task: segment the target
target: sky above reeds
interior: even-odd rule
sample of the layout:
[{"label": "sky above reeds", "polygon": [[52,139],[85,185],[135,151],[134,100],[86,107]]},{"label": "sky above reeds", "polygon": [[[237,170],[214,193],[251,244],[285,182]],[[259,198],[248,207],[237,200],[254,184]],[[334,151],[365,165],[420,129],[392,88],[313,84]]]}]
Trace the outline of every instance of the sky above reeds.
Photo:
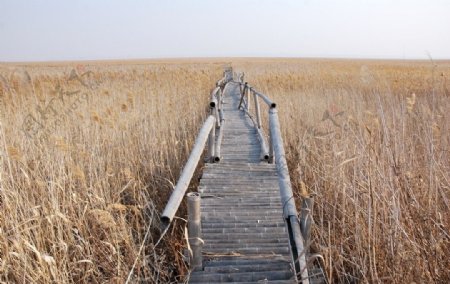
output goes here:
[{"label": "sky above reeds", "polygon": [[62,60],[114,59],[189,57],[342,57],[347,58],[450,59],[450,1],[446,0],[335,0],[224,0],[220,1],[182,0],[158,1],[130,0],[74,0],[70,1],[52,0],[0,0],[0,61],[39,61]]}]

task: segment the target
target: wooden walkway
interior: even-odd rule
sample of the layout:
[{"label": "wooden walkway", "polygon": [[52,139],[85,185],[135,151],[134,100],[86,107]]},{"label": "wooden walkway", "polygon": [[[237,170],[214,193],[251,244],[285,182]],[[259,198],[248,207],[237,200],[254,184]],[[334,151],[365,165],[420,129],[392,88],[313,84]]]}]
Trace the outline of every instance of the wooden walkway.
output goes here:
[{"label": "wooden walkway", "polygon": [[296,283],[290,252],[288,235],[283,218],[276,166],[260,160],[260,144],[257,133],[250,119],[242,110],[238,110],[240,95],[240,88],[238,83],[230,82],[225,87],[223,94],[223,108],[225,116],[225,121],[221,146],[221,158],[220,163],[211,163],[205,165],[199,187],[201,195],[201,220],[203,245],[203,269],[191,272],[189,283],[207,283],[230,282],[249,283],[253,282],[262,283]]},{"label": "wooden walkway", "polygon": [[[189,255],[189,264],[191,271],[188,279],[189,283],[218,283],[222,282],[245,283],[288,283],[317,284],[328,283],[322,267],[323,259],[320,254],[311,254],[309,250],[314,197],[302,196],[301,214],[297,211],[284,149],[276,105],[270,98],[260,93],[247,83],[243,82],[243,73],[233,76],[232,68],[227,68],[211,94],[210,107],[211,113],[201,127],[193,148],[174,189],[161,216],[163,231],[161,239],[167,231],[184,197],[206,145],[208,145],[208,153],[197,193],[191,192],[187,194],[188,228],[186,233]],[[264,102],[268,112],[270,135],[268,144],[261,122],[260,100]]]}]

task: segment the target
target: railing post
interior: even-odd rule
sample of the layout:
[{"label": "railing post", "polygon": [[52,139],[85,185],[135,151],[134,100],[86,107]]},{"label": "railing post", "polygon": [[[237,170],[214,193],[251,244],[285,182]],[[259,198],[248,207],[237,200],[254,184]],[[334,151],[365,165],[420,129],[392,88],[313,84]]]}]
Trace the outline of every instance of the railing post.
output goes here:
[{"label": "railing post", "polygon": [[[268,163],[273,164],[274,162],[274,148],[273,141],[274,137],[273,137],[271,129],[269,129],[269,156]],[[271,127],[270,125],[269,128]]]},{"label": "railing post", "polygon": [[[215,128],[216,130],[215,123],[214,124],[214,125],[210,131],[209,135],[208,146],[208,162],[212,163],[213,161],[214,163],[215,155]],[[214,118],[214,122],[216,119],[215,112],[215,108],[211,108],[211,114]]]},{"label": "railing post", "polygon": [[203,241],[201,238],[201,218],[200,205],[201,199],[200,194],[195,192],[187,193],[187,200],[188,222],[188,237],[189,245],[191,249],[190,256],[190,265],[193,270],[198,269],[202,269],[203,264],[202,253]]},{"label": "railing post", "polygon": [[251,99],[250,95],[251,91],[250,93],[250,88],[247,88],[247,94],[246,92],[247,100],[247,109],[248,113],[250,111],[250,107]]},{"label": "railing post", "polygon": [[305,247],[308,251],[309,249],[311,229],[311,228],[313,221],[313,216],[312,216],[314,204],[314,196],[305,196],[307,197],[303,197],[301,209],[301,213],[300,224],[303,237],[303,238],[305,242]]},{"label": "railing post", "polygon": [[261,117],[259,103],[258,98],[255,92],[253,92],[254,98],[255,108],[256,116],[257,126],[260,130],[261,126]]},{"label": "railing post", "polygon": [[211,93],[210,105],[211,109],[211,113],[216,119],[216,128],[220,128],[220,124],[221,122],[219,118],[219,114],[218,109],[219,109],[220,99],[219,95],[220,89],[219,87],[216,87]]},{"label": "railing post", "polygon": [[218,111],[218,118],[220,121],[220,126],[218,129],[217,140],[216,138],[215,145],[215,150],[214,148],[215,153],[214,162],[220,162],[221,158],[221,145],[223,138],[224,129],[225,125],[225,120],[224,113],[222,108],[221,107]]},{"label": "railing post", "polygon": [[218,93],[217,91],[218,105],[218,110],[220,111],[222,108],[222,91],[219,87]]},{"label": "railing post", "polygon": [[257,130],[259,141],[260,139],[261,151],[261,160],[268,161],[270,157],[269,154],[269,152],[264,134],[264,133],[263,129],[259,128]]},{"label": "railing post", "polygon": [[216,121],[216,128],[220,128],[221,126],[221,122],[218,109],[219,108],[215,107],[214,110]]}]

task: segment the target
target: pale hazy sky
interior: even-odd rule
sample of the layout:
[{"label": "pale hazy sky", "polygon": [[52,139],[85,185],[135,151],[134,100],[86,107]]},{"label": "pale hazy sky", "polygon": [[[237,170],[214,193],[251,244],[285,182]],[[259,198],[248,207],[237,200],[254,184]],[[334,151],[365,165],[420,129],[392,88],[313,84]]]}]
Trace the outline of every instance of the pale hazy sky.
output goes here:
[{"label": "pale hazy sky", "polygon": [[181,57],[239,57],[243,56],[274,57],[345,57],[368,58],[412,58],[427,59],[429,54],[434,58],[450,59],[450,0],[288,0],[213,0],[209,1],[195,0],[165,0],[155,1],[133,0],[0,0],[0,61],[28,61]]}]

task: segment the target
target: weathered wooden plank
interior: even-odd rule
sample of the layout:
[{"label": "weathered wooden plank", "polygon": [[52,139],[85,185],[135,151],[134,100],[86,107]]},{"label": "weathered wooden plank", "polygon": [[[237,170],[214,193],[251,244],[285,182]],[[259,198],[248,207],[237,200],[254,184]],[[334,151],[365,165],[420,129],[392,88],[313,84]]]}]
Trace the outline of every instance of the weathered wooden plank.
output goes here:
[{"label": "weathered wooden plank", "polygon": [[290,259],[286,257],[274,257],[273,259],[263,258],[234,258],[228,257],[228,258],[224,256],[225,257],[216,258],[212,258],[208,260],[208,263],[210,267],[219,266],[240,265],[246,265],[253,264],[257,265],[275,263],[273,264],[280,263],[289,263],[290,265]]},{"label": "weathered wooden plank", "polygon": [[255,204],[270,203],[274,202],[277,203],[281,203],[280,198],[275,196],[259,197],[249,196],[245,195],[244,197],[232,197],[226,196],[218,198],[203,198],[202,200],[202,204],[219,203],[227,202],[228,203],[232,202],[235,203]]},{"label": "weathered wooden plank", "polygon": [[280,231],[280,227],[240,227],[236,228],[206,228],[202,229],[202,230],[204,234],[211,233],[221,233],[225,234],[234,233],[275,233]]},{"label": "weathered wooden plank", "polygon": [[[283,232],[278,233],[268,234],[262,233],[258,234],[252,233],[253,234],[237,233],[225,235],[221,233],[219,234],[214,234],[210,233],[206,236],[204,236],[203,240],[207,243],[211,240],[219,240],[223,241],[230,240],[235,240],[237,239],[246,240],[251,243],[254,239],[263,240],[285,239],[288,240],[287,237],[287,233]],[[288,255],[287,253],[286,256]]]},{"label": "weathered wooden plank", "polygon": [[[279,243],[284,245],[288,242],[288,238],[286,234],[286,236],[282,238],[270,238],[264,239],[252,238],[250,242],[258,245],[261,246],[269,245],[275,243]],[[244,244],[249,243],[249,239],[230,239],[226,240],[222,239],[209,239],[208,242],[209,245],[222,244],[231,244],[240,243]]]},{"label": "weathered wooden plank", "polygon": [[231,273],[204,273],[192,274],[190,280],[191,284],[196,282],[201,283],[208,283],[231,282],[237,282],[250,281],[254,282],[271,280],[284,280],[292,278],[292,273],[289,271],[265,271],[263,272],[253,272]]},{"label": "weathered wooden plank", "polygon": [[288,246],[278,247],[280,246],[276,246],[272,247],[262,247],[238,248],[209,248],[208,250],[204,249],[206,253],[221,253],[226,254],[235,253],[247,255],[258,254],[281,254],[281,255],[290,253],[289,252],[289,248]]},{"label": "weathered wooden plank", "polygon": [[221,267],[215,266],[208,267],[204,270],[207,272],[223,273],[244,272],[260,271],[277,270],[283,270],[290,269],[290,264],[288,263],[282,262],[279,262],[275,263],[253,264],[252,263],[245,265],[241,264],[235,265],[225,265],[219,266]]},{"label": "weathered wooden plank", "polygon": [[219,222],[215,223],[207,222],[202,223],[202,227],[205,228],[235,228],[244,227],[248,228],[257,227],[283,227],[285,226],[284,222],[275,222],[271,221],[269,222],[265,221],[267,222],[263,222],[255,223],[257,222],[249,223],[227,223]]}]

